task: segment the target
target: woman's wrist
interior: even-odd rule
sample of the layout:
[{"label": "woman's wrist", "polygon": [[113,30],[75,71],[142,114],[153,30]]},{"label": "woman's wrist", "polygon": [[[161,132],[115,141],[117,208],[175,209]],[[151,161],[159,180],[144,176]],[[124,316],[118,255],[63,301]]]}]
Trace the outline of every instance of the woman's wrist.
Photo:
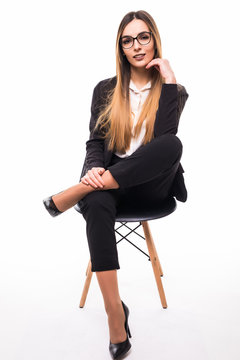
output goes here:
[{"label": "woman's wrist", "polygon": [[176,84],[177,83],[176,80],[175,76],[171,76],[171,77],[165,79],[165,84]]}]

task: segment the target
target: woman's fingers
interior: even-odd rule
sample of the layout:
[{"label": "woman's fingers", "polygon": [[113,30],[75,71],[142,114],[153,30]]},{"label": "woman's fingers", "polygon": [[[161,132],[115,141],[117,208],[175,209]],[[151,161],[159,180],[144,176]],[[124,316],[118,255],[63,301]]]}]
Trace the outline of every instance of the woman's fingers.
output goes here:
[{"label": "woman's fingers", "polygon": [[99,187],[101,188],[105,185],[103,180],[99,173],[103,174],[105,171],[105,169],[103,168],[93,168],[90,170],[88,170],[86,174],[81,178],[81,182],[85,184],[86,185],[90,185],[94,187],[95,188]]},{"label": "woman's fingers", "polygon": [[148,69],[153,66],[154,67],[159,71],[165,80],[167,79],[167,82],[165,83],[176,83],[176,80],[175,75],[172,69],[168,60],[169,59],[156,58],[152,60],[144,67],[147,69]]},{"label": "woman's fingers", "polygon": [[100,174],[99,173],[103,174],[105,171],[105,169],[103,168],[92,168],[90,171],[90,176],[89,174],[90,178],[92,173],[92,181],[94,181],[96,185],[101,186],[99,187],[103,187],[105,185],[103,180]]},{"label": "woman's fingers", "polygon": [[103,184],[99,181],[102,181],[102,179],[98,180],[99,176],[101,178],[96,169],[91,169],[93,170],[89,170],[87,174],[88,174],[87,181],[89,181],[91,185],[95,186],[93,187],[98,187],[98,186],[102,188],[103,186]]},{"label": "woman's fingers", "polygon": [[81,180],[82,183],[86,185],[89,185],[86,179],[84,178],[86,177],[82,177]]},{"label": "woman's fingers", "polygon": [[83,179],[82,182],[86,185],[90,185],[95,188],[98,186],[92,181],[90,177],[86,174]]},{"label": "woman's fingers", "polygon": [[98,180],[103,186],[105,185],[103,180],[100,174],[99,175],[99,171],[102,175],[105,171],[105,169],[103,168],[97,168],[96,171],[94,169],[94,173]]}]

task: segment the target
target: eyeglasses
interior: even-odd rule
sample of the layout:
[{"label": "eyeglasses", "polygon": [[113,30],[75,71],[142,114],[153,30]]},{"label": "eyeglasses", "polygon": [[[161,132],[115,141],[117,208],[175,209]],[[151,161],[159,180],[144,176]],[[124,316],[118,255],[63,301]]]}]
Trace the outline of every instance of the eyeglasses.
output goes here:
[{"label": "eyeglasses", "polygon": [[136,39],[140,45],[147,45],[151,40],[151,38],[152,32],[148,32],[146,31],[138,34],[137,37],[128,36],[124,36],[120,38],[120,43],[122,47],[122,48],[127,49],[131,48],[133,46],[135,38]]}]

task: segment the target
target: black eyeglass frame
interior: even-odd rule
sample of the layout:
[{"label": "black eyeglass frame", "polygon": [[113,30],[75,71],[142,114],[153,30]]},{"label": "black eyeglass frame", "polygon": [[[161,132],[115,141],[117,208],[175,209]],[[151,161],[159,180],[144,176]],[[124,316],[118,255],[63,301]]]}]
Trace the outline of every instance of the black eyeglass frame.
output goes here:
[{"label": "black eyeglass frame", "polygon": [[[136,37],[133,37],[129,35],[124,36],[120,38],[120,44],[122,47],[122,48],[126,49],[130,49],[134,44],[134,40],[136,39],[140,45],[146,45],[150,43],[152,36],[153,33],[150,31],[142,31],[144,32],[140,32]],[[140,35],[144,33],[146,33],[150,34],[150,39],[148,43],[146,44],[141,44],[138,38],[139,34]],[[132,40],[132,45],[129,47],[124,47],[122,44],[122,39],[124,39],[125,38],[131,38]]]}]

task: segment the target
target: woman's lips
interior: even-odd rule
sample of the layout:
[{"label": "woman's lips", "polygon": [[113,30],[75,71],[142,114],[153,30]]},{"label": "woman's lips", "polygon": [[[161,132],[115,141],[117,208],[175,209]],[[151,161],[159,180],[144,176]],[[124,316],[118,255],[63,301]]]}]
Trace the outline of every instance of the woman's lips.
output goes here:
[{"label": "woman's lips", "polygon": [[143,60],[143,59],[145,55],[145,54],[141,56],[134,57],[135,60],[139,61]]}]

